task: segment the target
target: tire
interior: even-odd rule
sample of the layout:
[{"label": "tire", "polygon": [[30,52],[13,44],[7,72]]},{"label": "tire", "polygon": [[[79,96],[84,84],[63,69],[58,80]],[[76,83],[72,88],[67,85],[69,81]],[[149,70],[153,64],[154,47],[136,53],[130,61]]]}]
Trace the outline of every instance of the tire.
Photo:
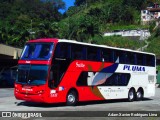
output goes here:
[{"label": "tire", "polygon": [[67,96],[66,100],[66,104],[69,106],[75,106],[76,105],[78,101],[78,97],[76,92],[74,91],[70,91]]},{"label": "tire", "polygon": [[137,101],[141,101],[143,98],[143,91],[140,89],[139,89],[136,94],[136,99]]},{"label": "tire", "polygon": [[130,89],[128,93],[128,100],[129,102],[133,102],[135,99],[135,93],[134,89]]}]

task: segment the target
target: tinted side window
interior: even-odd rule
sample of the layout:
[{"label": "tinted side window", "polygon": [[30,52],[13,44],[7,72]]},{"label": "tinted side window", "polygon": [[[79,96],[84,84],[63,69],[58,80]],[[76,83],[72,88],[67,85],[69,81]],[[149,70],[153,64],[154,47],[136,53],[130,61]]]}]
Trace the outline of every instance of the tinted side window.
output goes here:
[{"label": "tinted side window", "polygon": [[88,86],[87,83],[88,72],[82,72],[79,77],[77,81],[77,86]]},{"label": "tinted side window", "polygon": [[146,59],[146,55],[143,55],[143,65],[146,66],[147,65],[146,61],[147,63]]},{"label": "tinted side window", "polygon": [[123,74],[119,73],[118,76],[118,86],[127,86],[130,78],[130,74]]},{"label": "tinted side window", "polygon": [[87,50],[87,60],[99,61],[101,58],[101,53],[100,55],[101,52],[99,51],[101,50],[95,47],[88,47]]},{"label": "tinted side window", "polygon": [[63,59],[70,58],[70,45],[67,43],[58,43],[56,47],[55,54],[55,58],[62,58]]},{"label": "tinted side window", "polygon": [[82,45],[72,44],[71,46],[71,50],[72,52],[71,53],[72,59],[79,59],[81,60],[84,59],[82,60],[86,59],[86,50],[84,46]]},{"label": "tinted side window", "polygon": [[155,57],[152,55],[146,55],[146,62],[147,66],[155,66]]},{"label": "tinted side window", "polygon": [[127,52],[126,63],[126,64],[130,64],[134,65],[135,63],[135,54],[131,52]]},{"label": "tinted side window", "polygon": [[123,51],[119,51],[119,60],[121,64],[126,64],[127,62],[128,56],[127,52]]},{"label": "tinted side window", "polygon": [[136,54],[137,60],[137,65],[143,65],[143,54]]},{"label": "tinted side window", "polygon": [[105,86],[116,86],[118,81],[118,76],[115,74],[114,74],[110,77],[109,77],[104,85]]},{"label": "tinted side window", "polygon": [[119,59],[120,62],[120,51],[116,50],[114,50],[114,62],[115,62]]},{"label": "tinted side window", "polygon": [[103,58],[105,62],[113,62],[113,51],[109,49],[102,49],[102,60]]},{"label": "tinted side window", "polygon": [[126,73],[115,73],[110,77],[109,77],[103,85],[106,86],[127,86],[130,78],[130,74]]},{"label": "tinted side window", "polygon": [[[98,86],[127,86],[129,82],[130,78],[130,74],[126,73],[114,73],[113,75],[106,79],[104,83],[97,85]],[[77,86],[90,86],[92,85],[88,85],[90,81],[86,81],[88,80],[92,80],[91,81],[93,80],[89,79],[88,72],[82,72],[79,77],[77,81]],[[104,75],[104,74],[108,74],[106,73],[98,73]],[[96,74],[94,72],[92,77]],[[100,76],[99,77],[100,79]]]}]

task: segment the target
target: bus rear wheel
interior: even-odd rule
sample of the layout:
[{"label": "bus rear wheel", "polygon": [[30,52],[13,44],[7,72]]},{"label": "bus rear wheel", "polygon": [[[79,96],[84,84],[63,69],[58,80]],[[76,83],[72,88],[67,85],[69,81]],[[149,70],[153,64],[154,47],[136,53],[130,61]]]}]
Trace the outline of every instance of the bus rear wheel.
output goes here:
[{"label": "bus rear wheel", "polygon": [[78,97],[76,92],[74,91],[70,91],[67,96],[66,104],[69,106],[73,106],[77,104],[78,100]]},{"label": "bus rear wheel", "polygon": [[139,101],[143,99],[143,91],[140,89],[139,89],[136,94],[136,100]]},{"label": "bus rear wheel", "polygon": [[135,93],[134,89],[130,89],[128,93],[128,101],[130,102],[134,101],[135,97]]}]

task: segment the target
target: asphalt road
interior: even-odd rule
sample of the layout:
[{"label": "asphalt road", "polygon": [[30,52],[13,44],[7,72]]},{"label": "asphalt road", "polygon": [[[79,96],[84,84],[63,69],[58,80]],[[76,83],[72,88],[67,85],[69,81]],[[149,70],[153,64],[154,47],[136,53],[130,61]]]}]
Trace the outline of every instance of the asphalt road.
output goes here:
[{"label": "asphalt road", "polygon": [[13,93],[13,88],[1,88],[0,91],[0,111],[59,111],[57,112],[62,111],[90,111],[94,113],[94,111],[160,111],[160,88],[156,88],[156,94],[155,96],[150,98],[146,98],[142,101],[139,101],[129,102],[126,100],[111,100],[96,102],[86,102],[80,103],[76,106],[65,106],[65,104],[44,104],[27,102],[19,100],[16,100]]}]

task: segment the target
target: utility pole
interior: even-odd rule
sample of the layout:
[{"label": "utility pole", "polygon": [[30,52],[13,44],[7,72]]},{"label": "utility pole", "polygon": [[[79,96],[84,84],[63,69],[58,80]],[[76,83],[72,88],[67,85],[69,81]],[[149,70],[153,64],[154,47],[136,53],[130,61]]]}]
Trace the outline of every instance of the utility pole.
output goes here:
[{"label": "utility pole", "polygon": [[31,19],[31,27],[29,31],[29,32],[31,36],[30,40],[31,39],[34,37],[32,35],[36,34],[34,33],[36,32],[32,31],[33,27],[32,23],[33,25],[32,21],[33,22]]},{"label": "utility pole", "polygon": [[32,19],[31,21],[31,33],[32,31]]}]

